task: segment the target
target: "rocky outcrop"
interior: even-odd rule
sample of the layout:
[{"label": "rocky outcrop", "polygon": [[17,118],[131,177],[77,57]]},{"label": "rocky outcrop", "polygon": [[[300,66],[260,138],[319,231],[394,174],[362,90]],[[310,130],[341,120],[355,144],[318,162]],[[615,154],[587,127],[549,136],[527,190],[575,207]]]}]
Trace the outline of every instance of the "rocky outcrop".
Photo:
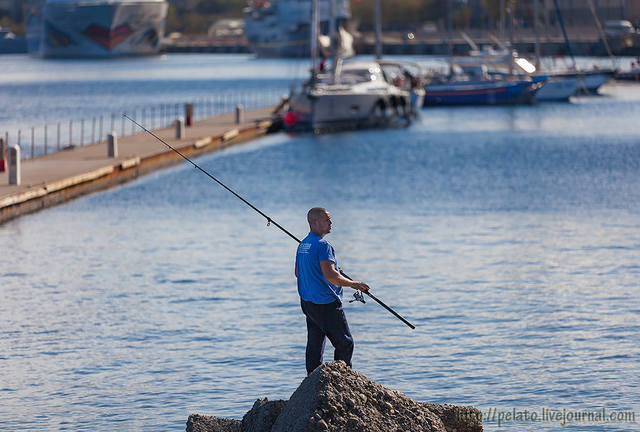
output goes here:
[{"label": "rocky outcrop", "polygon": [[242,422],[239,420],[206,416],[195,414],[191,414],[188,419],[186,429],[187,432],[242,432]]},{"label": "rocky outcrop", "polygon": [[424,432],[482,432],[481,415],[476,408],[419,403],[399,392],[388,389],[358,373],[339,361],[324,364],[303,380],[288,402],[258,399],[251,410],[244,416],[242,421],[195,415],[190,416],[187,425],[187,432],[341,432],[345,431],[362,432],[374,431],[383,432],[391,431]]},{"label": "rocky outcrop", "polygon": [[273,425],[278,417],[284,409],[287,404],[287,401],[280,400],[274,401],[270,401],[266,398],[256,400],[250,411],[246,413],[242,420],[242,432],[258,432],[271,431]]}]

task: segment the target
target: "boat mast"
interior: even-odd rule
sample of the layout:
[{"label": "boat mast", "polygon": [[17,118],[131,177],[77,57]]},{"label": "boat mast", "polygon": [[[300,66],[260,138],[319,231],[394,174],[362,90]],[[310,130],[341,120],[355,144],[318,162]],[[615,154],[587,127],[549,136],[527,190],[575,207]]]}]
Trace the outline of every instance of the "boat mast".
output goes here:
[{"label": "boat mast", "polygon": [[559,24],[560,24],[564,39],[567,46],[567,49],[572,60],[572,66],[573,70],[576,70],[576,63],[575,59],[570,43],[564,24],[562,14],[559,7],[557,0],[553,0],[557,15]]},{"label": "boat mast", "polygon": [[449,73],[448,73],[450,80],[453,76],[454,71],[453,58],[452,21],[451,13],[452,14],[451,0],[446,0],[446,15],[447,37],[448,62],[449,64]]},{"label": "boat mast", "polygon": [[535,44],[535,63],[536,71],[540,71],[541,61],[541,57],[539,35],[539,17],[538,4],[539,0],[533,0],[534,14],[534,22]]},{"label": "boat mast", "polygon": [[513,77],[514,71],[514,53],[515,49],[514,32],[514,16],[513,12],[514,6],[510,0],[509,0],[507,4],[508,9],[509,29],[509,45],[510,50],[509,67],[509,75]]},{"label": "boat mast", "polygon": [[499,39],[503,40],[504,39],[505,17],[505,0],[500,0],[500,4],[499,7],[500,11],[499,22]]},{"label": "boat mast", "polygon": [[332,82],[335,83],[336,81],[336,73],[338,56],[337,55],[336,27],[335,10],[335,4],[336,0],[329,0],[329,30],[330,46],[332,62],[331,63],[331,74]]},{"label": "boat mast", "polygon": [[378,60],[382,58],[382,50],[383,52],[382,43],[382,29],[381,6],[381,0],[375,0],[374,4],[375,18],[374,16],[375,22],[375,33],[376,49],[375,47],[376,57]]},{"label": "boat mast", "polygon": [[590,10],[592,14],[596,24],[598,30],[599,36],[603,42],[608,55],[610,57],[614,69],[616,68],[616,64],[615,57],[612,52],[608,43],[608,41],[599,19],[597,15],[597,12],[594,5],[593,0],[588,0]]},{"label": "boat mast", "polygon": [[314,83],[317,74],[316,67],[318,55],[318,0],[312,0],[312,6],[311,29],[310,42],[311,62],[312,80]]}]

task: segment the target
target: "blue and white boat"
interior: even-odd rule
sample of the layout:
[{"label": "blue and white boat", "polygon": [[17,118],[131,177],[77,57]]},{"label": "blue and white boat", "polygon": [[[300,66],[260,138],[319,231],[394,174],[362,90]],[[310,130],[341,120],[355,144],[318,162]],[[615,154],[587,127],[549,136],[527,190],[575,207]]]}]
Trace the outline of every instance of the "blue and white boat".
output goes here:
[{"label": "blue and white boat", "polygon": [[0,27],[0,54],[5,54],[22,53],[26,52],[26,41],[25,37],[17,36],[7,28]]},{"label": "blue and white boat", "polygon": [[544,85],[547,77],[540,77],[535,79],[525,80],[490,80],[468,81],[451,81],[439,83],[432,83],[425,85],[424,106],[441,105],[486,105],[531,103],[535,101],[536,92]]},{"label": "blue and white boat", "polygon": [[29,13],[27,25],[27,43],[29,52],[34,55],[45,57],[108,57],[128,55],[143,55],[154,54],[158,52],[163,34],[168,5],[165,0],[47,0],[32,3]]}]

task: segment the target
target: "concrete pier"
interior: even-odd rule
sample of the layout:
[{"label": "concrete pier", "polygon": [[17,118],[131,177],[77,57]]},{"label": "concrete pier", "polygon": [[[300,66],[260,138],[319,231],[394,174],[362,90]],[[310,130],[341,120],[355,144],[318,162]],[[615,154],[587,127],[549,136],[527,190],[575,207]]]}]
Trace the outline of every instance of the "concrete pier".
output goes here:
[{"label": "concrete pier", "polygon": [[[73,198],[129,181],[152,171],[183,162],[181,157],[150,135],[142,131],[138,134],[118,138],[116,155],[109,157],[104,142],[51,153],[21,162],[21,182],[17,185],[9,184],[8,172],[0,172],[0,224],[22,215],[55,205]],[[193,157],[247,141],[266,133],[271,125],[273,106],[260,109],[243,112],[243,122],[237,125],[235,112],[195,121],[189,129],[188,138],[176,139],[175,125],[154,131],[157,135],[186,156]]]}]

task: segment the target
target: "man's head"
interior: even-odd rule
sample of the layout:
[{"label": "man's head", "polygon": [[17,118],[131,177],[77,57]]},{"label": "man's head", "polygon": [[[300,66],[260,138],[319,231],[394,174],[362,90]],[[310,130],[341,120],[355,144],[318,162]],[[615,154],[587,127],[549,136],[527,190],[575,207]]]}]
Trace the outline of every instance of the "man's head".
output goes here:
[{"label": "man's head", "polygon": [[322,237],[330,232],[332,223],[330,214],[326,209],[318,207],[310,209],[307,215],[307,219],[310,227],[310,231]]}]

